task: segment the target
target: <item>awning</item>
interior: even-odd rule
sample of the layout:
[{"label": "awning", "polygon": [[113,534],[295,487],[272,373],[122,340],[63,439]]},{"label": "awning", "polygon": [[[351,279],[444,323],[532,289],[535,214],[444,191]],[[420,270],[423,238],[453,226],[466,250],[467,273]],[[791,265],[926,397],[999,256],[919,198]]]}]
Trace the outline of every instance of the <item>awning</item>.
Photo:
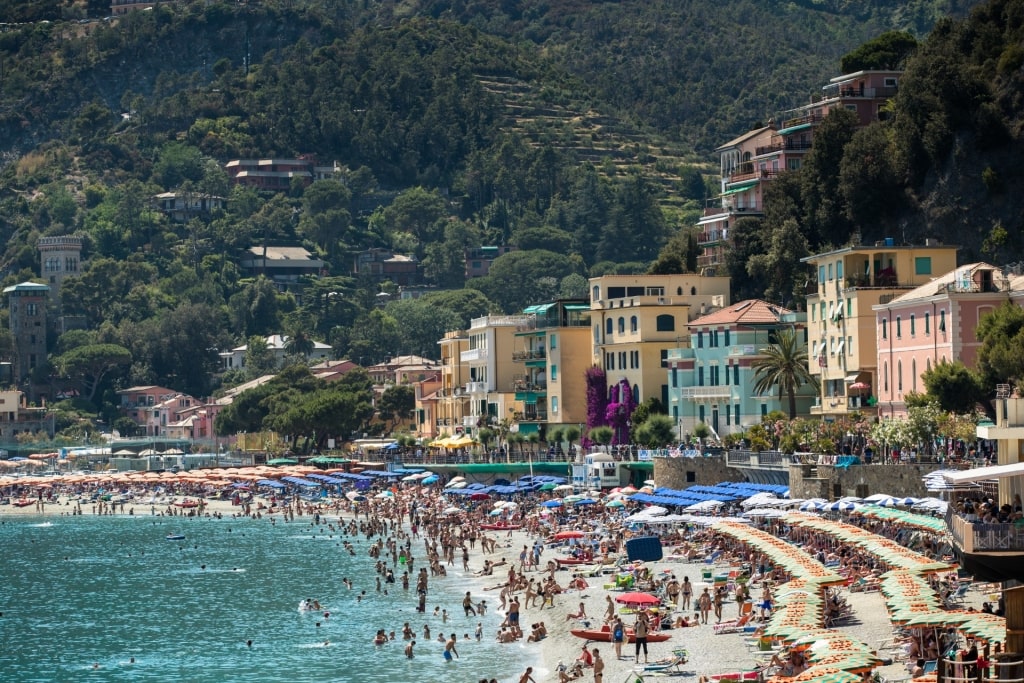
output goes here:
[{"label": "awning", "polygon": [[856,382],[859,376],[859,372],[858,374],[854,374],[848,375],[845,378],[845,382],[849,383]]},{"label": "awning", "polygon": [[811,123],[805,123],[778,130],[777,133],[779,135],[785,135],[805,129],[810,128]]},{"label": "awning", "polygon": [[568,311],[590,311],[590,304],[567,304],[563,307]]},{"label": "awning", "polygon": [[1010,464],[976,468],[968,470],[946,472],[942,473],[943,479],[952,484],[962,484],[994,479],[1000,479],[1015,476],[1024,476],[1024,462]]},{"label": "awning", "polygon": [[755,181],[743,183],[737,186],[731,188],[723,192],[721,196],[726,196],[734,194],[745,191],[757,185],[759,181]]},{"label": "awning", "polygon": [[546,304],[536,305],[528,307],[524,309],[523,313],[527,314],[532,313],[537,314],[544,313],[551,309],[555,304],[553,303],[548,303]]}]

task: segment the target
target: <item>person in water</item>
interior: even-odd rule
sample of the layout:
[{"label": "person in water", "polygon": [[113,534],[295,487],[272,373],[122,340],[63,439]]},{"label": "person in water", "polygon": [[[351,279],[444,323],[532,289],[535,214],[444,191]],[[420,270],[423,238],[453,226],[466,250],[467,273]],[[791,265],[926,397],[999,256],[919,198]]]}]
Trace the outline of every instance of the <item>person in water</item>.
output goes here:
[{"label": "person in water", "polygon": [[456,649],[457,635],[452,633],[449,640],[446,642],[443,656],[446,661],[452,661],[453,657],[460,658]]}]

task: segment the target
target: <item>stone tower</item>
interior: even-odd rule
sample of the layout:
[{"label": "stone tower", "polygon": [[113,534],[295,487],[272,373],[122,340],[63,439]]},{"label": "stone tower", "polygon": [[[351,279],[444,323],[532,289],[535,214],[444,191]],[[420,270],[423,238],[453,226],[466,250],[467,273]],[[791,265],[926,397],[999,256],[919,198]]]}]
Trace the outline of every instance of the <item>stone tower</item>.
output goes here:
[{"label": "stone tower", "polygon": [[39,238],[37,245],[40,255],[42,277],[46,279],[50,286],[50,296],[54,301],[59,303],[61,286],[65,278],[79,274],[80,263],[83,241],[82,237],[71,235],[44,237]]},{"label": "stone tower", "polygon": [[47,362],[47,347],[46,343],[48,294],[51,289],[48,285],[30,282],[24,282],[4,289],[3,293],[9,296],[10,324],[14,347],[13,370],[13,379],[16,386],[20,387],[29,380],[33,369]]}]

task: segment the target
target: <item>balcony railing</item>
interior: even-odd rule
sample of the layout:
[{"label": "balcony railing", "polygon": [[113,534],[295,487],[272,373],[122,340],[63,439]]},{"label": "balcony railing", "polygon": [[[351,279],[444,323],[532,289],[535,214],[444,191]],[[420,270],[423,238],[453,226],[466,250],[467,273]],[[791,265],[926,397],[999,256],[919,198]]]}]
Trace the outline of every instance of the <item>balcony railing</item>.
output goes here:
[{"label": "balcony railing", "polygon": [[946,520],[947,526],[956,544],[964,553],[993,552],[1019,552],[1024,551],[1024,525],[1019,525],[1012,523],[1001,523],[989,524],[969,521],[950,508],[946,514]]},{"label": "balcony railing", "polygon": [[723,230],[714,230],[710,231],[706,231],[701,233],[698,238],[698,245],[701,245],[719,242],[727,239],[727,231]]},{"label": "balcony railing", "polygon": [[465,363],[483,361],[487,360],[489,356],[488,348],[476,348],[474,349],[465,350],[460,352],[460,362]]},{"label": "balcony railing", "polygon": [[546,391],[547,387],[547,381],[533,382],[518,380],[512,382],[512,391],[517,392],[539,392]]},{"label": "balcony railing", "polygon": [[719,386],[703,386],[683,387],[681,390],[681,398],[690,400],[710,398],[728,398],[730,395],[730,386],[721,385]]},{"label": "balcony railing", "polygon": [[488,393],[488,386],[486,382],[470,382],[465,385],[465,394],[474,394],[479,395]]},{"label": "balcony railing", "polygon": [[536,349],[530,349],[513,352],[513,360],[516,361],[537,360],[546,359],[546,350],[543,348],[538,348]]},{"label": "balcony railing", "polygon": [[755,148],[755,155],[758,156],[775,152],[782,151],[793,152],[810,150],[812,146],[812,142],[808,140],[801,140],[785,139],[784,141],[774,142],[768,145]]},{"label": "balcony railing", "polygon": [[538,411],[515,412],[513,415],[514,420],[520,422],[544,422],[548,420],[547,416],[548,414],[546,410],[536,410]]},{"label": "balcony railing", "polygon": [[698,255],[697,260],[697,264],[699,268],[702,268],[716,266],[724,263],[724,255],[717,251],[709,253]]}]

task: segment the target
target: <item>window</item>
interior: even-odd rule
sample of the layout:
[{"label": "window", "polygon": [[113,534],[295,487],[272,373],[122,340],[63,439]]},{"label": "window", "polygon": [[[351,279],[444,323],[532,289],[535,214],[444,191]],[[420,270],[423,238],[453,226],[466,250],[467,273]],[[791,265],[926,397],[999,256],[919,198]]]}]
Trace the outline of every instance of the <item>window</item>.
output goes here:
[{"label": "window", "polygon": [[674,366],[671,371],[671,385],[674,389],[678,387],[678,369]]},{"label": "window", "polygon": [[811,318],[812,322],[816,321],[816,309],[813,307],[810,308]]},{"label": "window", "polygon": [[825,276],[826,270],[824,265],[820,265],[818,272],[818,282],[823,284],[825,281]]},{"label": "window", "polygon": [[724,377],[725,375],[724,383],[725,385],[729,385],[730,381],[730,374],[731,366],[727,365],[725,366],[725,370]]},{"label": "window", "polygon": [[704,423],[706,418],[705,413],[705,406],[700,404],[699,409],[699,422]]},{"label": "window", "polygon": [[836,279],[841,281],[843,277],[843,263],[841,260],[836,262]]},{"label": "window", "polygon": [[900,340],[902,331],[901,328],[901,317],[897,315],[895,323],[895,337]]},{"label": "window", "polygon": [[675,331],[675,317],[670,314],[657,315],[656,322],[656,330],[660,332],[668,331],[669,332]]},{"label": "window", "polygon": [[884,317],[881,320],[881,339],[887,339],[887,321]]},{"label": "window", "polygon": [[930,332],[930,313],[925,312],[924,317],[924,334],[929,336]]},{"label": "window", "polygon": [[761,416],[763,417],[767,416],[768,411],[767,410],[767,404],[763,403],[760,406]]},{"label": "window", "polygon": [[829,263],[827,266],[828,281],[832,282],[833,278],[833,264]]},{"label": "window", "polygon": [[930,275],[932,272],[932,268],[931,257],[915,257],[914,263],[915,265],[915,275]]},{"label": "window", "polygon": [[33,316],[37,315],[38,311],[37,304],[33,303],[27,303],[26,306],[26,314],[29,316]]},{"label": "window", "polygon": [[917,392],[917,376],[916,359],[912,359],[911,371],[911,375],[912,391]]},{"label": "window", "polygon": [[941,332],[946,332],[946,312],[944,308],[940,312],[940,318],[938,326],[938,330]]},{"label": "window", "polygon": [[593,329],[594,329],[594,343],[596,344],[600,344],[600,327],[599,325],[595,325]]},{"label": "window", "polygon": [[731,330],[728,329],[724,330],[724,344],[726,347],[730,346],[730,331]]},{"label": "window", "polygon": [[848,319],[853,317],[853,299],[848,297],[846,300],[847,306],[847,312],[846,316]]},{"label": "window", "polygon": [[[668,350],[663,348],[660,352],[660,361],[661,367],[668,367]],[[638,362],[637,364],[639,368],[639,351],[637,351]]]},{"label": "window", "polygon": [[591,294],[592,301],[598,301],[601,299],[600,292],[600,287],[595,285],[592,289],[592,296]]},{"label": "window", "polygon": [[559,409],[559,403],[558,398],[559,397],[555,396],[551,398],[550,402],[551,408],[551,412],[557,414]]},{"label": "window", "polygon": [[740,405],[737,403],[734,407],[734,421],[735,425],[740,426]]},{"label": "window", "polygon": [[884,86],[888,88],[893,88],[897,87],[898,82],[897,78],[893,77],[884,77]]},{"label": "window", "polygon": [[557,379],[557,365],[551,365],[550,368],[550,380],[552,381],[556,381]]},{"label": "window", "polygon": [[620,316],[618,319],[618,332],[620,335],[625,334],[625,318]]},{"label": "window", "polygon": [[853,337],[849,336],[847,340],[847,356],[853,356]]},{"label": "window", "polygon": [[652,286],[646,288],[646,296],[664,296],[664,287],[658,286]]},{"label": "window", "polygon": [[884,392],[889,393],[889,369],[888,362],[885,362],[883,366],[883,388]]},{"label": "window", "polygon": [[606,335],[610,336],[613,335],[614,327],[613,319],[609,318],[606,321]]},{"label": "window", "polygon": [[731,425],[731,411],[729,410],[729,406],[726,406],[725,415],[726,420],[726,424],[727,426]]},{"label": "window", "polygon": [[704,366],[698,366],[698,376],[697,378],[698,382],[698,386],[704,386]]},{"label": "window", "polygon": [[615,365],[614,361],[615,359],[615,353],[606,354],[606,370],[615,370]]},{"label": "window", "polygon": [[896,376],[897,384],[897,391],[902,393],[903,389],[902,361],[898,359],[897,364],[897,378]]},{"label": "window", "polygon": [[733,366],[733,371],[734,381],[733,383],[738,386],[740,385],[739,376],[739,372],[740,366],[737,364]]},{"label": "window", "polygon": [[618,361],[620,369],[626,369],[627,363],[627,356],[626,352],[620,352]]},{"label": "window", "polygon": [[640,401],[640,393],[638,385],[634,383],[633,388],[633,399],[634,405],[639,405]]},{"label": "window", "polygon": [[549,336],[549,349],[553,350],[557,348],[557,335],[553,334]]},{"label": "window", "polygon": [[696,336],[697,344],[697,348],[703,348],[703,332],[698,331]]},{"label": "window", "polygon": [[630,332],[635,334],[638,330],[638,319],[636,315],[630,317]]}]

